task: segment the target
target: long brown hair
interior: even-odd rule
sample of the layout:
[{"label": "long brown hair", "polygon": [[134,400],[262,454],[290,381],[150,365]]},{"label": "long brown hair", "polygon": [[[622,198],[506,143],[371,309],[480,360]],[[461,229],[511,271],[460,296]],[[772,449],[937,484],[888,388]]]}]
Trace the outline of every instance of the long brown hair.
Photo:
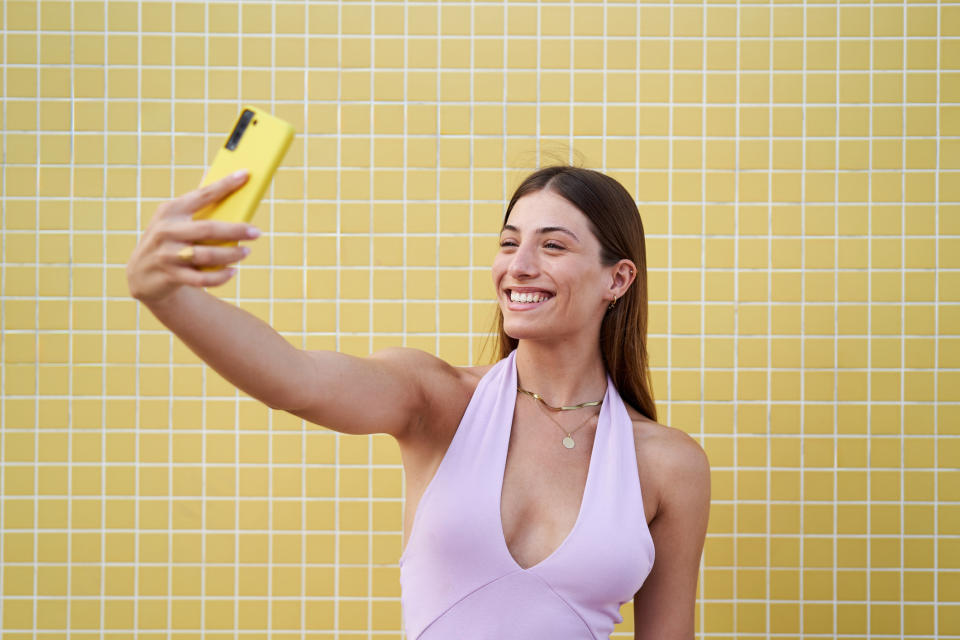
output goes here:
[{"label": "long brown hair", "polygon": [[[656,421],[656,408],[652,392],[646,346],[648,302],[644,232],[636,203],[622,185],[612,178],[596,171],[570,166],[561,165],[545,167],[528,176],[515,191],[504,215],[504,226],[516,202],[523,196],[546,189],[563,197],[576,207],[588,218],[592,230],[601,245],[601,262],[608,267],[623,259],[630,259],[637,267],[636,281],[605,315],[600,329],[600,344],[606,368],[623,400],[649,419]],[[496,321],[500,358],[507,357],[519,342],[504,332],[502,311],[497,306]]]}]

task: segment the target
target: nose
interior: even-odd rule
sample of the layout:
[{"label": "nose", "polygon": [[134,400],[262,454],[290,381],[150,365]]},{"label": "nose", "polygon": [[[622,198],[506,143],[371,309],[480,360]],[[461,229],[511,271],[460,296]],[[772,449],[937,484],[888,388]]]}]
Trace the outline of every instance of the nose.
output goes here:
[{"label": "nose", "polygon": [[528,243],[521,243],[512,256],[508,269],[508,274],[515,279],[533,278],[539,275],[539,270],[536,253],[533,247]]}]

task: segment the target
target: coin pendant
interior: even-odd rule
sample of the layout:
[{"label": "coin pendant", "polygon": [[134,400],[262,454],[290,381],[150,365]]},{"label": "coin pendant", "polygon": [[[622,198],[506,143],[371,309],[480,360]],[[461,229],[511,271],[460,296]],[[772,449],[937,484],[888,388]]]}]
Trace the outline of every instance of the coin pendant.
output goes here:
[{"label": "coin pendant", "polygon": [[563,446],[569,449],[570,449],[574,448],[575,444],[575,443],[572,437],[568,436],[562,440],[562,442]]}]

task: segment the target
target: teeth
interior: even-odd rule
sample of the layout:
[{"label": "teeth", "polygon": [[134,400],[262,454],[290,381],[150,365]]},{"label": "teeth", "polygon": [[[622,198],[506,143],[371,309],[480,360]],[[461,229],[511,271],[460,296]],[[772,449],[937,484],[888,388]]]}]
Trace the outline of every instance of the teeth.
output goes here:
[{"label": "teeth", "polygon": [[537,292],[531,293],[522,293],[514,291],[511,291],[511,302],[528,303],[538,303],[546,300],[549,296]]}]

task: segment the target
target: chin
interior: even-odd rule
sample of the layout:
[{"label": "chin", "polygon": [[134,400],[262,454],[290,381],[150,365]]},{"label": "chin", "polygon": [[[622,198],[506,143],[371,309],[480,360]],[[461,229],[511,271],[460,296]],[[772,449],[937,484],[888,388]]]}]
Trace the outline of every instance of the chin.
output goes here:
[{"label": "chin", "polygon": [[523,339],[530,333],[533,328],[530,323],[521,321],[511,315],[509,311],[505,312],[501,310],[503,321],[502,325],[504,333],[511,338],[516,339]]},{"label": "chin", "polygon": [[601,322],[586,318],[562,318],[552,317],[548,314],[538,318],[531,314],[501,309],[503,320],[503,331],[510,338],[517,340],[556,342],[562,343],[572,341],[579,342],[584,332],[594,335],[599,340]]},{"label": "chin", "polygon": [[524,319],[511,318],[505,314],[503,325],[503,329],[507,336],[516,340],[536,340],[555,336],[557,332],[553,331],[542,323],[531,322]]}]

